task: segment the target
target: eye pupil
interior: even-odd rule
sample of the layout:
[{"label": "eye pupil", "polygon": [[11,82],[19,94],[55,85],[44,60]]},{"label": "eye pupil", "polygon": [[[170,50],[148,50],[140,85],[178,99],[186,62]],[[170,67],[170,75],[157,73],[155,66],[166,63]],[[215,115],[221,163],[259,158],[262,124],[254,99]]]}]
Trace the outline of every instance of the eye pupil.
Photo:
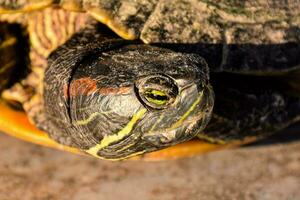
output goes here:
[{"label": "eye pupil", "polygon": [[157,90],[152,89],[150,90],[145,91],[145,96],[148,102],[153,103],[159,105],[164,105],[168,103],[169,99],[169,98],[164,92]]},{"label": "eye pupil", "polygon": [[147,96],[153,99],[162,100],[168,100],[167,96],[164,96],[152,94],[148,94]]}]

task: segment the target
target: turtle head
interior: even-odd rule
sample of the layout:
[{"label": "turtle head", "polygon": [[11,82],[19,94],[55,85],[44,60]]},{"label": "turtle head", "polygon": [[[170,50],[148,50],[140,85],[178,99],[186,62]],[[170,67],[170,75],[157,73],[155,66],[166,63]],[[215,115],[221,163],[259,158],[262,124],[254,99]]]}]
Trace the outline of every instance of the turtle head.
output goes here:
[{"label": "turtle head", "polygon": [[61,119],[72,125],[64,125],[66,134],[72,146],[77,147],[94,156],[107,159],[123,159],[127,157],[157,150],[190,140],[205,128],[210,118],[213,106],[214,98],[213,92],[209,83],[208,68],[204,60],[196,55],[178,53],[167,49],[139,44],[124,46],[88,56],[76,63],[76,69],[72,71],[68,84],[64,86],[64,93],[67,106],[69,119]]}]

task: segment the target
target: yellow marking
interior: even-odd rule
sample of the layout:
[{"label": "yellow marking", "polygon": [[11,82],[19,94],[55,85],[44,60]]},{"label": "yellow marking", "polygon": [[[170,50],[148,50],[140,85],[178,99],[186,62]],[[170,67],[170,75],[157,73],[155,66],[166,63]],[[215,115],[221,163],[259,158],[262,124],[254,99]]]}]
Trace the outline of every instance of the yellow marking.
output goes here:
[{"label": "yellow marking", "polygon": [[165,105],[167,102],[167,100],[157,100],[152,98],[146,97],[147,101],[154,104],[159,105]]},{"label": "yellow marking", "polygon": [[85,125],[92,121],[94,118],[102,114],[107,114],[112,112],[110,111],[106,111],[108,112],[96,112],[90,115],[87,119],[81,120],[76,121],[76,125]]},{"label": "yellow marking", "polygon": [[87,13],[88,13],[93,17],[102,23],[106,25],[121,37],[127,40],[132,40],[137,39],[138,35],[137,37],[134,32],[129,30],[125,27],[111,20],[114,17],[112,17],[105,11],[99,8],[93,8],[95,9],[88,10]]},{"label": "yellow marking", "polygon": [[131,147],[135,145],[135,143],[132,143],[128,144],[128,145],[121,148],[122,149],[114,150],[117,152],[121,152],[125,150],[125,149],[129,149]]},{"label": "yellow marking", "polygon": [[195,101],[186,113],[184,113],[184,115],[175,123],[169,128],[169,130],[171,129],[175,129],[182,125],[183,122],[190,114],[196,107],[197,105],[201,100],[203,95],[203,91],[202,91]]},{"label": "yellow marking", "polygon": [[118,158],[107,158],[97,155],[92,155],[100,159],[102,159],[112,161],[119,161],[123,160],[136,156],[146,153],[146,151],[144,150],[142,151],[136,152],[131,154],[124,157]]},{"label": "yellow marking", "polygon": [[150,96],[148,96],[152,94],[154,95],[164,97],[166,97],[166,94],[163,92],[158,90],[152,89],[151,90],[147,90],[145,93],[145,97],[147,100],[148,101],[157,105],[163,105],[167,103],[169,101],[167,100],[161,100],[153,98]]},{"label": "yellow marking", "polygon": [[[41,31],[39,30],[38,29],[40,29],[40,24],[34,24],[30,23],[29,26],[30,38],[30,42],[32,46],[32,48],[33,48],[41,55],[45,57],[47,57],[49,55],[49,51],[45,49],[41,42],[39,37],[37,33],[37,32]],[[37,30],[36,31],[34,28],[35,25],[37,27]],[[32,21],[36,21],[34,20],[29,20]]]},{"label": "yellow marking", "polygon": [[10,38],[6,40],[0,45],[0,49],[3,49],[9,46],[10,46],[14,45],[17,41],[16,38],[12,37],[13,38]]},{"label": "yellow marking", "polygon": [[141,109],[135,114],[125,127],[116,134],[112,135],[107,135],[101,140],[99,144],[98,144],[85,151],[88,153],[96,157],[98,156],[97,154],[99,150],[100,150],[108,146],[112,143],[118,141],[122,139],[126,136],[131,132],[133,127],[138,120],[142,117],[144,116],[144,114],[148,111],[145,109]]},{"label": "yellow marking", "polygon": [[14,61],[10,61],[12,62],[7,63],[3,66],[1,66],[0,70],[0,74],[3,73],[8,69],[13,66],[16,62]]},{"label": "yellow marking", "polygon": [[142,151],[136,152],[124,157],[117,159],[110,159],[113,161],[123,160],[131,157],[140,155],[146,153],[146,151],[144,150]]},{"label": "yellow marking", "polygon": [[46,23],[45,18],[46,16],[51,17],[51,16],[50,12],[49,15],[46,11],[50,9],[47,9],[40,12],[36,15],[36,21],[33,23],[37,24],[35,25],[36,29],[36,33],[39,39],[41,44],[48,53],[46,54],[49,54],[45,56],[49,57],[48,56],[52,51],[52,42],[51,38],[48,38],[47,35],[47,31],[50,31],[46,29]]},{"label": "yellow marking", "polygon": [[76,14],[72,13],[71,12],[67,21],[67,33],[68,33],[67,37],[69,37],[75,32],[76,28],[76,26],[74,22],[76,22]]},{"label": "yellow marking", "polygon": [[209,142],[212,143],[222,144],[222,145],[227,143],[223,140],[216,139],[212,137],[210,137],[202,133],[198,133],[196,137],[201,140],[204,140]]},{"label": "yellow marking", "polygon": [[45,14],[43,16],[44,23],[45,37],[47,37],[51,44],[50,51],[52,51],[59,46],[58,39],[56,33],[54,32],[53,21],[53,16],[57,14],[56,12],[50,12],[53,10],[47,9],[45,12]]},{"label": "yellow marking", "polygon": [[66,10],[78,12],[80,12],[84,11],[82,6],[82,2],[78,1],[61,1],[60,3],[60,7]]},{"label": "yellow marking", "polygon": [[147,94],[148,93],[160,96],[165,96],[167,95],[163,92],[158,90],[152,89],[149,91],[149,90],[145,92]]},{"label": "yellow marking", "polygon": [[158,123],[160,123],[164,116],[162,113],[159,118],[154,124],[151,128],[149,132],[152,132],[156,127]]},{"label": "yellow marking", "polygon": [[[131,147],[135,145],[135,143],[131,142],[133,143],[128,144],[128,145],[123,147],[120,149],[116,150],[116,152],[121,152],[125,150],[125,149],[129,149]],[[135,135],[134,140],[137,140],[138,137],[137,138]]]},{"label": "yellow marking", "polygon": [[[56,24],[54,26],[58,27],[56,26],[61,23],[63,24],[64,23],[68,24],[64,21],[66,20],[66,16],[65,16],[64,12],[58,12],[56,18],[57,16],[56,20]],[[67,31],[65,25],[64,27],[61,31],[60,34],[61,32],[61,40],[65,40],[63,39],[67,38],[67,34],[68,36]]]}]

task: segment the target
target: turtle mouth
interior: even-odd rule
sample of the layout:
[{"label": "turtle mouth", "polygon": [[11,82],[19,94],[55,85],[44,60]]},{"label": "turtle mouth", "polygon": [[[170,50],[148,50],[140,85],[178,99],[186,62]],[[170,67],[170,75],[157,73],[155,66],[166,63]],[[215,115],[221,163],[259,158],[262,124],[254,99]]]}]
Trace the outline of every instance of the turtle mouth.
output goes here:
[{"label": "turtle mouth", "polygon": [[[191,133],[191,130],[196,129],[193,127],[198,127],[200,123],[200,127],[204,122],[204,114],[200,114],[202,115],[195,116],[188,119],[183,122],[179,127],[167,130],[168,131],[157,131],[149,132],[148,131],[147,136],[143,137],[145,141],[146,141],[156,146],[161,147],[166,147],[178,144],[189,140],[196,136],[198,132],[194,133]],[[177,137],[176,138],[176,134],[182,134],[182,132],[185,132],[185,134],[181,136]]]},{"label": "turtle mouth", "polygon": [[[206,122],[204,120],[206,117],[198,115],[199,116],[194,116],[184,121],[181,126],[173,129],[166,132],[149,132],[146,137],[140,136],[135,136],[131,135],[123,140],[115,143],[107,147],[104,151],[106,155],[105,156],[102,151],[102,156],[107,159],[114,160],[122,160],[134,156],[155,151],[181,143],[190,140],[195,137],[197,132],[193,132],[194,130],[198,130],[199,126]],[[178,134],[182,136],[175,138],[173,136]],[[181,132],[185,132],[184,136]],[[112,154],[109,152],[115,152]]]}]

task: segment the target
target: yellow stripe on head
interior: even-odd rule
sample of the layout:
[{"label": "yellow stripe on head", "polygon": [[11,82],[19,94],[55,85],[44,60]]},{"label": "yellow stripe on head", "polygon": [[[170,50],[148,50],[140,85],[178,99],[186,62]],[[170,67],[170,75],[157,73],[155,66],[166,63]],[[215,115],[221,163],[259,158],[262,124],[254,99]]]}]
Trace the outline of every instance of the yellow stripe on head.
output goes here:
[{"label": "yellow stripe on head", "polygon": [[89,123],[95,119],[93,118],[97,118],[95,117],[100,116],[104,114],[108,114],[112,112],[110,111],[106,111],[108,112],[96,112],[91,114],[87,119],[79,120],[75,122],[77,126],[78,125],[85,125]]},{"label": "yellow stripe on head", "polygon": [[108,135],[103,138],[100,142],[101,143],[97,144],[86,151],[88,153],[96,157],[99,157],[97,153],[98,153],[98,151],[108,146],[113,143],[121,140],[126,136],[132,132],[133,127],[139,119],[143,117],[147,110],[143,108],[143,109],[140,110],[135,114],[133,116],[126,126],[116,134],[112,135]]},{"label": "yellow stripe on head", "polygon": [[201,140],[208,141],[209,143],[216,144],[226,144],[226,141],[214,138],[215,137],[211,137],[207,135],[204,134],[206,133],[198,133],[196,137]]},{"label": "yellow stripe on head", "polygon": [[170,129],[175,129],[182,125],[183,121],[189,116],[192,111],[194,111],[194,110],[198,104],[201,100],[203,95],[203,90],[191,106],[178,121],[171,126]]},{"label": "yellow stripe on head", "polygon": [[[124,157],[118,158],[107,158],[100,156],[96,155],[92,155],[100,159],[102,159],[112,161],[120,161],[130,158],[141,155],[142,154],[146,153],[146,151],[137,151],[139,152],[135,152]],[[134,158],[131,160],[135,160]]]}]

